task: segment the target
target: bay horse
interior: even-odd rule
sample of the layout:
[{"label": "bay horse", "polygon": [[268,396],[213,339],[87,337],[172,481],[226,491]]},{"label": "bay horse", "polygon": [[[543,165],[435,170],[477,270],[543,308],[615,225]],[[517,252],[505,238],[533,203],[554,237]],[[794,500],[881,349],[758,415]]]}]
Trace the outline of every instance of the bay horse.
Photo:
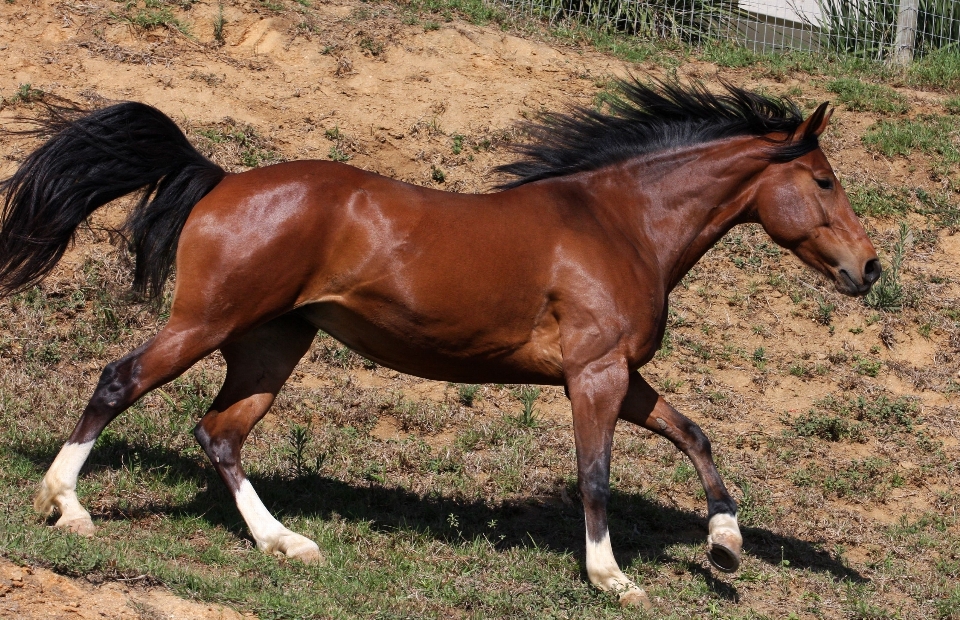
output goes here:
[{"label": "bay horse", "polygon": [[597,588],[618,594],[623,604],[650,605],[645,592],[621,571],[613,555],[607,523],[612,436],[619,418],[667,437],[691,459],[705,490],[708,509],[707,558],[720,571],[737,570],[743,545],[733,501],[714,464],[709,441],[699,427],[667,403],[637,371],[657,352],[666,327],[668,294],[706,251],[735,225],[752,221],[847,295],[864,295],[881,274],[877,255],[818,142],[833,113],[825,102],[805,120],[793,102],[724,84],[723,92],[712,93],[703,84],[625,79],[606,112],[577,107],[527,125],[530,141],[519,147],[520,160],[497,169],[513,178],[496,192],[470,196],[415,186],[331,161],[293,161],[231,175],[198,153],[171,119],[148,105],[128,101],[91,112],[53,107],[36,131],[50,136],[0,187],[5,195],[0,233],[0,293],[10,294],[37,283],[61,258],[79,226],[97,207],[131,192],[141,191],[124,227],[134,258],[134,289],[158,297],[175,263],[176,276],[169,322],[151,340],[105,367],[82,417],[43,478],[34,505],[43,514],[59,511],[58,527],[90,535],[95,525],[75,494],[78,473],[107,424],[149,391],[176,377],[219,348],[228,366],[224,384],[194,434],[228,488],[259,549],[310,562],[320,558],[318,544],[282,526],[261,502],[239,463],[241,447],[321,328],[353,350],[383,366],[429,379],[471,383],[529,383],[564,386],[572,407],[579,488],[586,517],[586,574]]}]

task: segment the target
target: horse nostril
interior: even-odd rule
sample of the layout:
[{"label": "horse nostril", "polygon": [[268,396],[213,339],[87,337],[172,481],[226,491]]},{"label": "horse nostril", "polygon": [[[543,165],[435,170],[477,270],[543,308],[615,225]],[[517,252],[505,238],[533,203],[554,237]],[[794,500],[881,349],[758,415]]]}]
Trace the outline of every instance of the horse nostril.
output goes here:
[{"label": "horse nostril", "polygon": [[864,280],[866,283],[871,285],[878,280],[882,271],[882,268],[878,259],[875,258],[868,261],[867,262],[864,269]]}]

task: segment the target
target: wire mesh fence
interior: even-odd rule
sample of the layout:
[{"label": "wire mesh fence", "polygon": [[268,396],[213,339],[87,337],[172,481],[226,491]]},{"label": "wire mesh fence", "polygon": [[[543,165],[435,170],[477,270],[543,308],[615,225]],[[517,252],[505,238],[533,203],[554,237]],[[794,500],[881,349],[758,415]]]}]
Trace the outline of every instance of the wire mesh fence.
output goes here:
[{"label": "wire mesh fence", "polygon": [[752,50],[765,52],[783,50],[829,51],[875,59],[908,62],[937,50],[948,50],[960,54],[960,0],[490,0],[527,14],[553,21],[574,20],[591,26],[611,28],[649,39],[669,38],[695,44],[716,40],[734,41]]}]

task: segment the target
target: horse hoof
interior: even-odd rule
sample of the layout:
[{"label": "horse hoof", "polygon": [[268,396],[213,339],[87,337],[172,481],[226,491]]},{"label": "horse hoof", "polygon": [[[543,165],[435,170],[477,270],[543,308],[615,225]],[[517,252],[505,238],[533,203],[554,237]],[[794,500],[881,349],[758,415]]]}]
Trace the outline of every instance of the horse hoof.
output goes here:
[{"label": "horse hoof", "polygon": [[645,610],[650,610],[652,605],[644,590],[637,588],[630,588],[630,589],[622,593],[619,598],[619,603],[621,607],[641,607]]},{"label": "horse hoof", "polygon": [[96,528],[89,516],[84,517],[77,517],[66,520],[61,517],[54,526],[85,537],[92,537],[95,532]]},{"label": "horse hoof", "polygon": [[740,563],[740,558],[738,553],[724,545],[713,541],[707,551],[707,555],[711,565],[722,572],[733,573],[738,570]]},{"label": "horse hoof", "polygon": [[281,538],[275,550],[275,551],[284,555],[288,558],[299,560],[306,564],[316,564],[321,563],[324,559],[317,544],[311,540],[301,535],[291,532]]},{"label": "horse hoof", "polygon": [[324,557],[318,549],[305,549],[305,550],[289,554],[288,555],[289,558],[298,560],[306,564],[320,564],[324,562]]}]

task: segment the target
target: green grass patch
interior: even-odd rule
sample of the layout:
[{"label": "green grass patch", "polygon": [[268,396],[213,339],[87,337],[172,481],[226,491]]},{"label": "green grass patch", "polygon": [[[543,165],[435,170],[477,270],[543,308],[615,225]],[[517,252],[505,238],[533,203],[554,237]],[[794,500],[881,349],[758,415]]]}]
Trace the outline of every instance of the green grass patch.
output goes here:
[{"label": "green grass patch", "polygon": [[860,216],[881,217],[900,217],[909,211],[910,203],[902,190],[898,191],[890,190],[878,185],[855,185],[846,193],[856,214]]},{"label": "green grass patch", "polygon": [[919,88],[931,88],[948,91],[955,91],[960,85],[960,51],[955,43],[952,47],[946,47],[926,55],[921,59],[913,63],[908,70],[908,82],[911,86]]},{"label": "green grass patch", "polygon": [[274,149],[271,141],[263,137],[259,131],[252,126],[230,120],[217,125],[197,128],[190,133],[198,138],[196,146],[206,155],[213,158],[222,165],[247,168],[254,168],[283,161],[280,153]]},{"label": "green grass patch", "polygon": [[922,115],[912,119],[882,120],[867,131],[863,137],[863,142],[868,149],[892,157],[899,156],[908,157],[917,151],[935,157],[939,163],[945,165],[954,165],[960,162],[960,119],[952,116],[930,115]]},{"label": "green grass patch", "polygon": [[888,114],[902,114],[908,111],[909,107],[906,97],[887,86],[871,83],[855,77],[839,77],[828,82],[825,87],[829,91],[838,94],[838,100],[852,110],[859,111],[878,112]]},{"label": "green grass patch", "polygon": [[145,0],[142,4],[137,0],[129,0],[123,4],[123,9],[119,12],[111,12],[110,15],[114,20],[128,23],[143,30],[152,30],[163,27],[173,28],[189,36],[191,28],[189,24],[175,16],[171,7],[161,0]]},{"label": "green grass patch", "polygon": [[859,442],[864,441],[871,435],[886,436],[901,433],[914,433],[917,424],[921,421],[918,416],[918,404],[915,399],[907,397],[889,398],[885,394],[873,397],[861,396],[845,398],[828,397],[817,402],[813,408],[804,414],[784,420],[794,435],[802,437],[814,437],[832,442],[847,440]]},{"label": "green grass patch", "polygon": [[955,115],[960,115],[960,96],[956,96],[945,101],[944,106],[949,113]]}]

